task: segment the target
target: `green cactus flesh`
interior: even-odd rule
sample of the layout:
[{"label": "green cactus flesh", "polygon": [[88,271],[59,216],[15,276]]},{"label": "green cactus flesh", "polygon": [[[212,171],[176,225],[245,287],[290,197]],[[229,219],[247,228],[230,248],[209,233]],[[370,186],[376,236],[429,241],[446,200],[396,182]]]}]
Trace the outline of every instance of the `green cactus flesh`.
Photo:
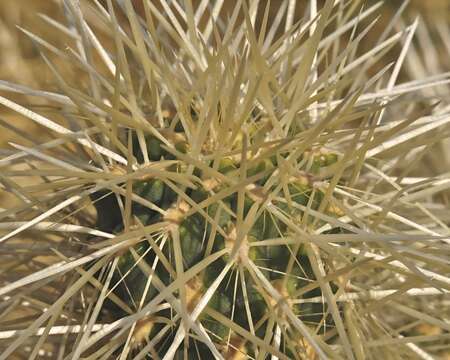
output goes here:
[{"label": "green cactus flesh", "polygon": [[[256,336],[264,338],[271,316],[276,316],[279,305],[255,280],[255,274],[238,264],[214,294],[199,318],[211,339],[220,348],[231,349],[225,345],[234,342],[239,345],[239,350],[232,350],[237,354],[254,354],[255,349],[237,336],[231,328],[211,316],[216,312],[230,318],[236,325],[249,331],[251,318]],[[268,211],[261,211],[245,234],[244,256],[251,260],[271,283],[287,298],[298,298],[297,292],[315,279],[307,256],[302,246],[296,248],[290,245],[257,246],[260,241],[289,236],[286,224]],[[182,213],[174,225],[179,237],[183,269],[190,269],[209,253],[228,248],[231,252],[237,239],[236,226],[239,203],[239,196],[236,190],[203,208],[206,214],[216,222],[214,227],[199,211],[191,211],[188,216]],[[149,275],[137,263],[136,258],[129,249],[119,258],[115,279],[119,284],[114,290],[115,295],[132,308],[137,306],[143,296],[149,301],[160,293],[160,289],[152,283],[146,291],[146,286]],[[304,177],[288,182],[289,202],[283,196],[283,190],[271,202],[281,213],[288,214],[291,219],[301,221],[304,207],[318,209],[323,195],[321,191],[312,187]],[[133,193],[164,210],[176,209],[179,198],[163,179],[153,178],[136,180],[133,184]],[[276,176],[278,155],[256,161],[246,171],[246,177],[262,175],[254,184],[253,190],[254,196],[245,196],[243,203],[243,218],[248,215],[256,201],[264,201],[264,187],[272,176]],[[230,259],[230,251],[191,280],[186,287],[188,311],[192,311],[198,301],[217,277]],[[97,199],[98,227],[118,234],[124,230],[119,208],[113,195],[99,201],[100,194],[92,198]],[[168,241],[161,250],[169,265],[158,262],[155,267],[155,276],[166,287],[173,281],[176,264],[175,244],[169,231]],[[308,324],[315,325],[322,321],[323,304],[291,304],[292,311]],[[195,203],[200,204],[230,185],[212,181],[209,185],[185,190],[185,194]],[[132,216],[144,226],[164,220],[164,215],[143,205],[133,202]],[[208,359],[209,349],[201,342],[195,342],[193,335],[187,344],[188,348],[180,347],[174,358],[183,358],[184,351],[188,351],[189,359],[201,356]],[[147,137],[148,158],[153,161],[174,158],[171,154],[164,150],[161,142],[153,137]],[[240,169],[239,162],[230,157],[223,157],[216,168],[220,174],[231,177],[239,176]],[[144,241],[133,247],[135,253],[151,265],[158,258],[148,242]],[[331,165],[338,160],[335,154],[313,156],[310,172],[317,173],[321,168]],[[171,332],[166,342],[161,342],[155,349],[159,356],[164,354],[175,333]],[[157,314],[169,322],[174,314],[170,311],[164,310]],[[300,295],[306,297],[321,295],[320,289],[316,288]],[[163,327],[157,323],[148,330],[147,337]],[[134,154],[141,162],[143,158],[138,147],[134,145]],[[201,170],[193,169],[198,178],[204,177]],[[175,172],[186,171],[183,167],[171,167]],[[236,281],[245,283],[245,294],[242,286],[235,286]],[[119,313],[117,306],[111,304],[111,309]],[[237,280],[237,272],[243,275],[243,279]],[[294,259],[293,264],[288,265],[290,258]],[[112,223],[105,214],[117,222]],[[214,168],[213,161],[209,166]]]}]

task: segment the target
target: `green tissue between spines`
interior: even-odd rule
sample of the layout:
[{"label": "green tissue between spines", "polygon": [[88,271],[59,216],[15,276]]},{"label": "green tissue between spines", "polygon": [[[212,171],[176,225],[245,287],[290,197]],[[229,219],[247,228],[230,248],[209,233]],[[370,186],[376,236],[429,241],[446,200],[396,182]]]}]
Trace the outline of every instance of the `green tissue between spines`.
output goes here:
[{"label": "green tissue between spines", "polygon": [[[289,236],[287,226],[278,218],[264,209],[256,220],[245,237],[248,249],[247,255],[270,281],[275,284],[283,281],[284,293],[287,297],[295,296],[296,292],[314,278],[307,258],[302,251],[302,246],[296,256],[296,261],[301,267],[294,265],[290,273],[285,275],[287,263],[293,254],[293,248],[289,245],[253,246],[259,241]],[[271,301],[267,294],[263,294],[248,271],[245,269],[246,298],[239,285],[236,293],[230,281],[224,282],[208,303],[209,307],[229,317],[234,305],[234,314],[233,321],[245,328],[249,328],[246,304],[247,301],[254,323],[260,321],[271,308]],[[208,238],[212,230],[212,225],[198,212],[182,219],[176,226],[179,236],[184,270],[188,269],[200,261],[204,255]],[[273,204],[283,213],[287,215],[295,221],[300,221],[303,213],[300,206],[318,209],[323,196],[321,191],[313,189],[305,179],[298,179],[288,183],[289,200],[272,200]],[[129,271],[128,275],[114,292],[125,302],[139,301],[148,278],[136,263],[129,250],[119,258],[118,272],[122,275]],[[134,193],[162,209],[172,209],[179,196],[160,179],[153,178],[133,182]],[[237,220],[231,213],[237,214],[237,193],[233,193],[220,201],[212,203],[203,210],[213,219],[217,219],[218,226],[228,234]],[[266,172],[265,176],[254,184],[261,189],[278,165],[276,155],[253,163],[247,170],[247,178]],[[208,267],[201,278],[202,284],[198,291],[201,296],[215,279],[230,257],[226,255]],[[218,342],[228,336],[230,329],[206,314],[200,316],[202,323]],[[133,214],[144,226],[163,219],[160,214],[141,204],[134,203],[132,209]],[[199,186],[186,192],[194,202],[200,203],[227,186],[219,181],[211,187],[205,188]],[[160,141],[152,137],[146,137],[150,161],[172,158],[171,154],[164,150]],[[231,157],[225,157],[219,161],[218,171],[227,176],[240,176],[238,162]],[[292,305],[293,312],[309,320],[320,321],[321,316],[312,316],[312,311],[321,312],[315,304],[301,305]],[[335,154],[322,155],[314,157],[311,170],[316,173],[320,168],[334,164],[338,160]],[[230,239],[216,231],[212,252],[217,251],[226,247],[231,248]],[[165,267],[160,263],[156,266],[155,273],[166,287],[174,280]],[[147,241],[134,246],[139,256],[148,251],[144,259],[150,264],[155,258],[154,252],[150,249]],[[171,235],[168,242],[162,251],[175,269],[174,252]],[[256,201],[263,201],[246,194],[244,202],[244,219]],[[102,207],[102,202],[97,208],[99,213],[118,210],[105,202],[106,206]],[[158,290],[152,285],[146,298],[150,299],[158,294]],[[123,225],[118,224],[114,229],[104,229],[118,233],[123,230]],[[307,297],[317,294],[317,290],[302,295]],[[135,156],[140,160],[139,149],[135,147]],[[264,333],[264,323],[258,332],[262,337]],[[203,174],[196,168],[195,175],[201,178]],[[186,151],[187,147],[179,145],[177,149]],[[283,191],[279,191],[278,198],[284,198]],[[105,216],[99,216],[99,221],[105,222]],[[172,171],[180,171],[180,167],[174,167]]]}]

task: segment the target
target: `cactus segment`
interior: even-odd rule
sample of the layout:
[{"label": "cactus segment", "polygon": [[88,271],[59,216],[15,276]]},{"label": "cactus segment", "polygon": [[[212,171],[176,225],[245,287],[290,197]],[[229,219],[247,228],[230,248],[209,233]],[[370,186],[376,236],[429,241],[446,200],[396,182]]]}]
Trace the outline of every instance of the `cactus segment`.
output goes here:
[{"label": "cactus segment", "polygon": [[[251,246],[256,242],[271,239],[281,238],[289,235],[286,224],[265,209],[255,220],[244,240],[243,256],[253,262],[262,272],[287,298],[295,297],[298,290],[307,285],[314,277],[307,258],[302,252],[302,246],[295,256],[297,261],[290,273],[286,275],[288,259],[294,256],[293,247],[286,245],[260,246]],[[248,271],[244,270],[246,289],[245,295],[240,287],[236,290],[229,282],[222,284],[208,303],[208,307],[230,318],[233,309],[233,321],[244,328],[249,328],[247,304],[253,322],[257,323],[263,319],[274,305],[267,293],[263,294],[260,287]],[[189,269],[202,259],[205,252],[207,239],[211,234],[212,226],[200,213],[193,213],[188,217],[181,214],[176,226],[179,236],[184,268]],[[227,234],[226,238],[216,230],[213,246],[214,252],[226,248],[231,250],[235,244],[233,232],[238,206],[237,192],[205,207],[206,213],[213,219],[217,219],[217,225]],[[286,201],[273,201],[274,205],[283,212],[300,220],[303,212],[299,207],[291,207],[294,204],[317,209],[323,196],[319,190],[314,190],[303,178],[288,183],[291,205]],[[135,260],[128,251],[120,257],[118,270],[121,274],[130,272],[115,293],[129,304],[131,298],[140,299],[147,278],[138,267],[133,267]],[[161,179],[153,178],[148,180],[135,182],[132,190],[139,196],[163,209],[173,209],[178,197]],[[195,278],[197,285],[193,295],[190,289],[192,306],[213,282],[230,258],[226,254],[221,260],[210,266],[204,274]],[[229,328],[206,313],[201,313],[200,320],[215,342],[223,345],[227,338],[233,333]],[[204,186],[186,190],[192,200],[198,204],[226,187],[218,181],[204,181]],[[256,162],[246,170],[248,178],[266,171],[270,174],[257,182],[256,187],[261,189],[277,165],[276,155]],[[321,316],[307,314],[322,313],[317,304],[291,305],[294,312],[309,322],[320,321]],[[138,217],[145,226],[161,219],[159,214],[140,204],[133,204],[133,215]],[[232,157],[224,157],[219,161],[218,172],[228,176],[239,173],[239,165]],[[149,157],[153,162],[170,155],[161,150],[160,141],[148,136]],[[313,167],[319,168],[331,165],[337,161],[335,154],[328,154],[314,158]],[[165,267],[160,264],[156,268],[156,273],[167,287],[174,279]],[[256,201],[263,201],[258,197],[248,193],[244,200],[244,216],[245,218]],[[163,252],[175,270],[173,246],[169,244]],[[141,244],[135,245],[135,250],[141,254],[150,246]],[[149,292],[149,299],[159,293],[153,286]],[[301,296],[312,296],[321,292],[317,289]],[[260,324],[259,332],[263,337],[265,327],[264,322]],[[199,346],[199,351],[206,354],[208,350],[203,346]],[[195,347],[190,345],[188,353],[192,355]],[[147,261],[153,260],[154,256],[146,255]],[[243,345],[245,352],[251,353],[253,349],[248,349]],[[202,172],[197,170],[197,176],[203,177]],[[135,148],[135,154],[138,158],[139,150]],[[105,222],[101,216],[97,220]]]},{"label": "cactus segment", "polygon": [[[378,10],[383,1],[337,0],[276,0],[102,0],[2,1],[0,16],[22,20],[15,3],[47,3],[67,19],[42,16],[39,32],[22,31],[35,44],[33,56],[40,53],[54,79],[50,89],[42,90],[34,71],[25,71],[31,87],[0,80],[0,126],[7,130],[0,154],[0,360],[12,358],[111,359],[222,359],[231,360],[347,359],[404,358],[441,358],[448,342],[441,304],[450,287],[449,264],[445,256],[450,244],[449,187],[446,155],[450,108],[444,86],[450,86],[450,73],[431,74],[444,67],[421,58],[441,54],[428,45],[435,40],[442,46],[450,36],[450,31],[441,20],[432,32],[411,17],[405,0],[389,24]],[[26,66],[29,61],[14,61],[26,48],[11,46],[23,37],[3,36],[4,24],[0,20],[0,43],[5,45],[6,65]],[[440,331],[417,340],[408,324],[416,324],[429,321]],[[373,47],[365,43],[384,26]]]}]

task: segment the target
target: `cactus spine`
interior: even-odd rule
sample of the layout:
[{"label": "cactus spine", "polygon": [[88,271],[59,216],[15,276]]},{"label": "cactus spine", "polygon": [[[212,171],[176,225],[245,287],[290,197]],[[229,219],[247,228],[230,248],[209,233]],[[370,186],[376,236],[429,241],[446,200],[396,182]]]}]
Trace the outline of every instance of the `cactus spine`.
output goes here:
[{"label": "cactus spine", "polygon": [[[69,25],[55,25],[69,36],[73,51],[61,52],[35,35],[30,35],[54,74],[61,93],[37,92],[51,103],[59,116],[54,121],[1,97],[1,103],[57,133],[54,140],[32,149],[24,148],[1,162],[10,166],[7,176],[41,176],[39,183],[21,192],[13,181],[3,182],[30,207],[18,206],[4,216],[24,217],[24,223],[0,238],[3,243],[28,230],[39,229],[62,232],[59,251],[49,240],[54,262],[62,261],[60,266],[50,265],[0,288],[2,296],[28,285],[32,293],[36,284],[52,290],[35,303],[51,305],[0,356],[0,360],[12,355],[40,327],[45,325],[39,345],[46,339],[47,330],[64,315],[68,322],[80,322],[79,335],[69,339],[62,351],[65,358],[260,359],[363,359],[365,354],[378,355],[371,341],[388,335],[399,340],[397,330],[375,302],[365,310],[358,301],[368,289],[385,290],[384,285],[407,292],[411,289],[449,288],[449,279],[438,272],[446,263],[436,254],[443,246],[442,234],[406,217],[411,204],[430,214],[420,203],[428,195],[419,187],[407,192],[391,179],[392,172],[377,169],[409,158],[415,146],[400,139],[418,137],[420,144],[430,144],[431,125],[426,117],[435,110],[427,105],[420,115],[405,110],[406,119],[386,120],[397,93],[410,92],[417,83],[393,89],[398,71],[384,68],[373,75],[374,64],[396,43],[409,43],[416,24],[386,39],[362,56],[357,47],[367,34],[358,27],[377,7],[361,8],[359,2],[326,0],[317,12],[313,0],[302,18],[294,11],[300,2],[286,0],[274,20],[268,21],[271,8],[258,1],[239,1],[230,9],[221,11],[223,0],[196,6],[190,1],[141,1],[122,0],[86,3],[72,0],[61,2]],[[52,52],[82,69],[80,79],[72,84],[59,73]],[[403,340],[403,352],[412,351]],[[18,91],[35,94],[24,88],[12,88]],[[416,316],[413,312],[399,306],[406,314]],[[62,273],[61,284],[52,283]],[[381,194],[386,188],[397,193]]]}]

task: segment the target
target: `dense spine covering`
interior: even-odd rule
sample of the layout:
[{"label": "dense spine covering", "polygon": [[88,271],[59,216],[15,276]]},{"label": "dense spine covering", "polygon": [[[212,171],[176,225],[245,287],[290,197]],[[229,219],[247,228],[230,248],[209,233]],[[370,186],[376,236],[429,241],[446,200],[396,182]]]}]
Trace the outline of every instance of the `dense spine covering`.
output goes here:
[{"label": "dense spine covering", "polygon": [[[231,253],[237,241],[236,214],[238,210],[238,194],[234,192],[224,198],[205,207],[205,211],[226,234],[212,233],[213,226],[201,215],[197,213],[187,216],[187,212],[190,208],[187,202],[177,203],[177,194],[159,178],[151,178],[133,183],[133,193],[168,212],[164,216],[141,205],[134,206],[131,215],[142,226],[148,226],[163,220],[169,220],[173,229],[162,252],[170,269],[162,265],[156,266],[154,274],[167,286],[175,280],[175,265],[174,241],[179,241],[182,258],[183,269],[190,269],[204,258],[210,242],[213,252],[227,248]],[[287,237],[289,233],[287,226],[281,221],[273,218],[269,212],[263,212],[248,229],[238,252],[240,257],[234,266],[235,272],[249,260],[262,269],[265,276],[287,299],[297,297],[296,292],[315,278],[302,245],[256,246],[263,240]],[[222,284],[214,294],[199,319],[216,345],[225,348],[231,334],[231,329],[210,315],[208,311],[217,312],[232,319],[237,325],[249,330],[249,321],[259,325],[256,334],[263,338],[268,329],[270,322],[263,318],[279,307],[276,301],[257,285],[248,270],[243,270],[245,290],[228,283]],[[144,296],[149,302],[160,290],[152,286],[146,290],[147,276],[139,267],[138,262],[128,250],[119,260],[115,276],[117,282],[123,281],[115,291],[119,298],[130,305]],[[294,208],[292,204],[317,209],[324,194],[319,190],[314,191],[306,178],[295,178],[288,186],[291,204],[284,201],[277,203],[278,208],[293,219],[301,220],[305,211]],[[260,178],[249,185],[249,194],[244,198],[243,214],[246,218],[253,206],[264,201],[263,194],[268,192],[263,189],[277,167],[277,159],[263,158],[246,171],[246,176]],[[186,304],[188,311],[192,311],[197,303],[230,259],[230,254],[223,258],[186,283]],[[120,209],[113,196],[109,195],[95,202],[97,214],[108,214],[106,220],[103,215],[97,217],[96,227],[108,232],[118,234],[124,231],[124,223],[110,224],[110,218],[120,219]],[[185,194],[198,204],[206,200],[215,192],[228,189],[226,184],[206,182],[207,188],[188,189]],[[323,304],[301,306],[290,304],[294,314],[301,316],[308,323],[321,323]],[[148,158],[158,162],[171,155],[162,148],[162,143],[153,137],[147,137]],[[231,177],[237,177],[240,170],[240,162],[228,157],[219,160],[218,173]],[[316,173],[323,167],[330,166],[338,161],[335,153],[314,156],[310,173]],[[158,256],[145,241],[132,249],[149,264],[153,264]],[[188,358],[194,358],[198,355],[204,359],[211,355],[204,345],[192,343],[189,347]],[[255,357],[255,347],[242,340],[238,353]],[[168,324],[172,315],[169,310],[160,314]],[[321,296],[320,291],[308,291],[303,296]],[[164,347],[156,347],[160,357],[164,356]],[[201,169],[194,170],[199,178],[203,178]],[[118,311],[117,306],[112,306],[111,311]],[[294,259],[295,264],[289,263],[290,258]],[[174,171],[186,171],[174,167]],[[139,149],[133,154],[138,157]],[[153,337],[150,331],[146,337]]]},{"label": "dense spine covering", "polygon": [[[403,104],[399,96],[449,81],[448,75],[395,86],[417,22],[392,35],[388,31],[365,53],[358,49],[374,23],[370,22],[380,4],[364,7],[357,1],[324,1],[318,10],[314,0],[305,8],[297,1],[285,0],[275,13],[269,2],[251,1],[221,2],[106,0],[89,2],[64,0],[62,4],[68,26],[46,20],[68,36],[71,45],[66,53],[30,34],[52,72],[61,93],[42,92],[1,82],[2,89],[43,96],[59,117],[55,121],[0,96],[1,104],[52,130],[54,139],[32,148],[21,147],[0,162],[7,169],[0,181],[24,203],[5,211],[3,228],[14,228],[0,237],[0,246],[33,229],[43,231],[49,263],[38,261],[25,270],[37,270],[7,282],[0,290],[7,306],[14,308],[22,296],[36,296],[35,303],[45,307],[0,355],[0,360],[22,351],[35,357],[42,344],[54,344],[64,359],[173,359],[379,359],[378,341],[399,343],[398,348],[382,347],[388,358],[431,357],[425,350],[402,338],[411,334],[398,329],[418,314],[404,304],[412,293],[436,298],[449,290],[448,263],[438,252],[448,250],[448,227],[442,202],[429,203],[429,196],[440,197],[448,178],[424,178],[410,189],[403,185],[408,173],[402,162],[413,164],[417,144],[428,147],[439,130],[448,129],[448,109],[424,100],[421,109]],[[54,63],[54,54],[78,67],[81,80],[73,84],[66,80]],[[79,324],[77,336],[67,335],[62,346],[47,333],[63,321],[70,325]],[[377,67],[384,55],[399,43],[402,47],[394,66]],[[38,182],[22,190],[14,181],[19,176],[39,176]],[[20,348],[39,330],[41,335],[31,351]],[[401,315],[383,309],[390,299]],[[448,330],[447,324],[430,316],[434,324]]]}]

